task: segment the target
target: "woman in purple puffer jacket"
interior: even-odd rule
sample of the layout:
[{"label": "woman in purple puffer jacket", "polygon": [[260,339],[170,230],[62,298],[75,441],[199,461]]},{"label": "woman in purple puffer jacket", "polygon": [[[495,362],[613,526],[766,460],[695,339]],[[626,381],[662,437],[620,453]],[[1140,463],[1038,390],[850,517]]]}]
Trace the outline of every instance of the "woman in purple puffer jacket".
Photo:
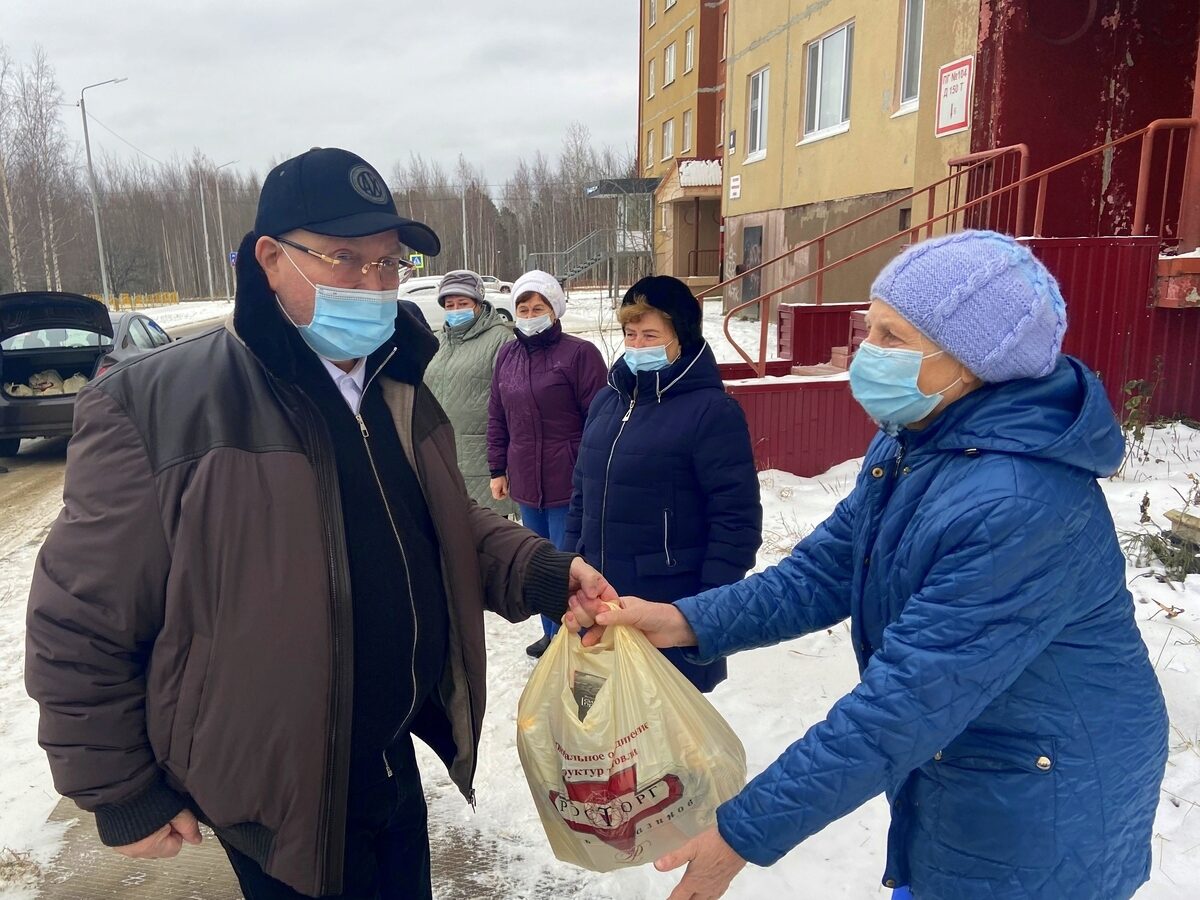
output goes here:
[{"label": "woman in purple puffer jacket", "polygon": [[[487,441],[492,494],[497,501],[510,497],[518,504],[524,525],[562,549],[566,516],[571,497],[573,473],[590,404],[607,382],[607,366],[597,347],[587,341],[563,333],[561,321],[567,301],[560,283],[550,274],[535,270],[525,274],[512,286],[518,339],[503,346],[497,356],[491,387]],[[543,617],[544,636],[526,649],[536,659],[545,651],[558,624]]]}]

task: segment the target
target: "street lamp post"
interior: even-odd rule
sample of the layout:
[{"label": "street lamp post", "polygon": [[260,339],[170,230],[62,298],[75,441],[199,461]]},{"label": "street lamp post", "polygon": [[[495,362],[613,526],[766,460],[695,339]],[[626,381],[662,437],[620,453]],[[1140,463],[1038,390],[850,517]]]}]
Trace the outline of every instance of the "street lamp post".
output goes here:
[{"label": "street lamp post", "polygon": [[[220,170],[238,162],[234,160],[221,165],[216,168],[217,176],[217,188],[218,228],[222,246],[222,254],[228,254],[228,244],[223,222],[223,209],[221,199],[220,176]],[[226,256],[222,265],[224,277],[226,300],[232,300],[229,272],[228,258]]]},{"label": "street lamp post", "polygon": [[208,234],[204,186],[204,172],[197,166],[198,176],[204,242],[206,266],[209,291],[208,297],[212,298],[215,293],[215,288],[213,276],[209,232]]},{"label": "street lamp post", "polygon": [[99,198],[92,157],[84,93],[89,89],[109,84],[116,84],[126,81],[125,76],[85,86],[80,92],[80,105],[85,143],[86,158],[88,167],[90,191],[92,196],[92,202],[104,302],[107,307],[110,303],[111,295],[108,277],[106,259],[103,243],[99,205]]}]

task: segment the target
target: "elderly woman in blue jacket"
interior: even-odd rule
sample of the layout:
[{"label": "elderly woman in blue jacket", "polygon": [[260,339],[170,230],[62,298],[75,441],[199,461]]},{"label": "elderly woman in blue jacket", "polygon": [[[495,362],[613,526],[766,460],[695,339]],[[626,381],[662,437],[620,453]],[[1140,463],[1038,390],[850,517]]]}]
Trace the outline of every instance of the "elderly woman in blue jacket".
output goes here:
[{"label": "elderly woman in blue jacket", "polygon": [[873,285],[868,340],[856,354],[850,374],[852,392],[881,426],[852,494],[779,565],[739,583],[664,606],[629,598],[598,622],[639,626],[659,647],[686,647],[701,662],[825,629],[848,617],[862,682],[717,814],[717,825],[657,865],[663,870],[689,864],[675,897],[719,897],[746,862],[769,866],[806,838],[883,791],[889,797],[892,818],[883,883],[921,900],[1129,898],[1150,875],[1152,827],[1167,755],[1167,720],[1162,695],[1137,627],[1114,526],[1096,478],[1110,476],[1123,460],[1124,440],[1104,391],[1086,365],[1059,354],[1067,316],[1056,282],[1027,249],[998,233],[966,231],[916,245],[888,265]]},{"label": "elderly woman in blue jacket", "polygon": [[[667,603],[715,587],[739,582],[754,565],[763,523],[758,484],[746,419],[738,402],[725,392],[713,353],[701,336],[701,306],[684,283],[667,275],[642,279],[625,294],[618,315],[627,348],[609,372],[608,386],[593,399],[582,437],[563,547],[574,549],[599,568],[617,591]],[[678,649],[665,649],[664,653],[701,691],[710,691],[727,676],[724,660],[697,661]]]}]

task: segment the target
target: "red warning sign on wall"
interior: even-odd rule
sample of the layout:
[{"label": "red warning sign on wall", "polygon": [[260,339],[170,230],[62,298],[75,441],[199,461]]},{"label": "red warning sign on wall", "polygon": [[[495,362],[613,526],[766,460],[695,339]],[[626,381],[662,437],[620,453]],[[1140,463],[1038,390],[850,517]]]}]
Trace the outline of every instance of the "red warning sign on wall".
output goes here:
[{"label": "red warning sign on wall", "polygon": [[970,122],[970,111],[973,88],[973,56],[968,56],[939,67],[935,137],[942,137],[968,130]]}]

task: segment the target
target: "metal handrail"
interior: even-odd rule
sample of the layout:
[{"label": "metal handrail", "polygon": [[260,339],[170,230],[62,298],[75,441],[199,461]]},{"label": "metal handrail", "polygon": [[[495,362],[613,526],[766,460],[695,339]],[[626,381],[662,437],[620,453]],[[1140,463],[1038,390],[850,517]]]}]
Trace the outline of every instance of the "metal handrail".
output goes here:
[{"label": "metal handrail", "polygon": [[[1134,234],[1144,229],[1155,134],[1165,129],[1193,131],[1200,122],[1192,118],[1159,119],[1149,125],[1033,174],[1024,174],[1016,181],[952,208],[917,225],[897,233],[810,272],[789,283],[736,306],[726,314],[723,329],[726,337],[742,359],[762,377],[765,373],[768,330],[767,312],[771,298],[811,280],[821,284],[826,273],[922,229],[931,234],[934,226],[1007,194],[1019,192],[1017,232],[1023,231],[1024,207],[1023,193],[1028,185],[1036,182],[1038,192],[1032,236],[1041,236],[1044,219],[1047,181],[1050,175],[1137,138],[1143,138],[1134,221]],[[734,315],[756,304],[760,305],[760,341],[758,361],[753,360],[730,333],[730,324]],[[771,261],[775,262],[848,226],[859,222],[903,201],[901,200],[861,217],[816,239],[811,240]],[[996,151],[982,151],[987,158],[962,171],[911,195],[909,199],[974,170],[976,166],[995,159]],[[762,267],[758,267],[716,286],[721,288]],[[1166,216],[1166,202],[1164,198],[1160,235]],[[1168,153],[1168,177],[1173,144]]]},{"label": "metal handrail", "polygon": [[545,251],[527,254],[526,259],[527,268],[539,268],[534,261],[546,258],[555,263],[549,267],[541,266],[557,277],[570,270],[574,259],[589,259],[596,254],[593,248],[597,248],[602,256],[613,251],[616,233],[621,229],[596,229],[564,251]]},{"label": "metal handrail", "polygon": [[[720,270],[720,251],[716,249],[694,249],[689,251],[688,264],[688,277],[708,277],[708,274],[717,275]],[[702,260],[706,261],[711,258],[713,272],[707,274],[700,271]]]},{"label": "metal handrail", "polygon": [[1008,153],[1017,152],[1028,158],[1028,147],[1024,144],[1016,144],[977,154],[982,157],[978,162],[963,171],[952,174],[934,183],[866,213],[800,244],[771,259],[744,271],[698,295],[698,299],[723,289],[727,286],[784,259],[809,248],[815,244],[821,244],[829,238],[890,210],[901,206],[928,192],[935,192],[937,188],[953,180],[960,179],[999,156]]},{"label": "metal handrail", "polygon": [[[830,238],[888,211],[910,203],[923,194],[929,193],[929,207],[931,212],[936,208],[936,189],[953,181],[958,182],[998,158],[1015,152],[1022,158],[1022,171],[1027,170],[1029,150],[1026,144],[1016,144],[974,154],[980,158],[960,171],[951,174],[929,185],[868,212],[796,246],[770,260],[738,274],[698,294],[697,299],[702,302],[704,297],[717,292],[773,264],[816,245],[821,262],[817,270],[811,274],[816,276],[816,292],[819,303],[822,298],[825,273],[829,267],[824,264],[825,244]],[[733,315],[761,300],[765,302],[782,290],[776,290],[740,305],[726,314],[723,330],[730,343],[742,358],[759,372],[759,377],[765,374],[769,324],[765,308],[760,314],[760,360],[756,364],[730,335],[730,323]],[[910,228],[900,234],[912,233]]]}]

